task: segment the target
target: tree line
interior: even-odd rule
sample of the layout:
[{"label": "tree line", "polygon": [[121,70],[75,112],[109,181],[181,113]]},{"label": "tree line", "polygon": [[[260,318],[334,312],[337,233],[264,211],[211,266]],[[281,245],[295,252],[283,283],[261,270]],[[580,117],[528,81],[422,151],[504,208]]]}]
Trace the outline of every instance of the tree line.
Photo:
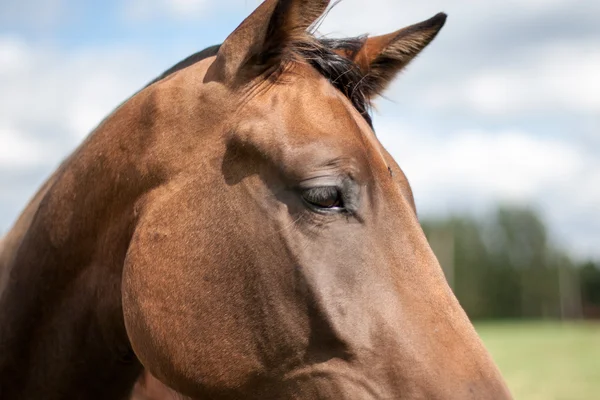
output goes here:
[{"label": "tree line", "polygon": [[530,208],[502,206],[482,217],[467,215],[457,215],[441,219],[426,219],[421,222],[430,243],[440,262],[449,283],[468,315],[473,319],[558,318],[563,319],[586,318],[600,318],[600,264],[593,261],[576,261],[569,257],[562,247],[549,238],[547,227],[540,214]]}]

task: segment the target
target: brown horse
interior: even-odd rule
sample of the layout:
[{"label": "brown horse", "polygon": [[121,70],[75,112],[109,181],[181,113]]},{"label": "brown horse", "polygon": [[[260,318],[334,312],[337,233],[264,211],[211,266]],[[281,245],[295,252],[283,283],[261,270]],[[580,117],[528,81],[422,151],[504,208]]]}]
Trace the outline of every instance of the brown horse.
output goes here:
[{"label": "brown horse", "polygon": [[[398,165],[379,143],[370,125],[369,102],[434,38],[445,22],[445,14],[385,36],[342,40],[318,40],[308,32],[329,4],[324,0],[267,0],[220,45],[182,62],[122,105],[66,160],[33,199],[0,246],[0,399],[128,399],[142,373],[166,396],[170,393],[193,399],[510,399],[500,374],[448,286],[419,224],[410,187]],[[137,396],[149,387],[146,379],[137,383]]]}]

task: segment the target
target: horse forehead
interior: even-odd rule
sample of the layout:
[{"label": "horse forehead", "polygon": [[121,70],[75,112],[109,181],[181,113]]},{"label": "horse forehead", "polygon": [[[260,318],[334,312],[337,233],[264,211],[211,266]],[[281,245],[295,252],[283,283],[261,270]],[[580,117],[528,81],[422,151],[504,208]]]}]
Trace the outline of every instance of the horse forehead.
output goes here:
[{"label": "horse forehead", "polygon": [[[302,65],[289,72],[284,73],[278,82],[273,84],[257,99],[259,106],[283,123],[286,132],[292,136],[298,136],[302,138],[330,140],[338,138],[348,144],[352,143],[352,138],[358,138],[361,130],[369,127],[349,100],[324,77],[310,67]],[[364,126],[361,122],[365,122]]]},{"label": "horse forehead", "polygon": [[300,66],[311,71],[297,77],[298,81],[289,88],[297,96],[286,104],[291,123],[314,129],[310,132],[341,144],[344,148],[358,150],[369,158],[371,163],[379,163],[387,169],[386,153],[370,125],[346,96],[331,84],[329,80],[310,67],[304,65]]},{"label": "horse forehead", "polygon": [[345,116],[350,117],[354,108],[349,100],[337,89],[330,83],[328,79],[320,74],[311,67],[304,65],[299,65],[292,70],[284,79],[289,79],[290,84],[286,86],[298,100],[305,100],[298,104],[289,104],[290,110],[294,110],[300,104],[304,109],[316,114],[335,113],[337,117],[341,117],[341,111]]},{"label": "horse forehead", "polygon": [[247,124],[251,127],[261,126],[261,129],[251,129],[254,138],[259,138],[259,142],[266,143],[262,148],[266,153],[281,152],[286,155],[311,153],[314,157],[309,158],[322,160],[331,159],[351,159],[363,166],[368,166],[368,170],[380,177],[389,173],[382,147],[369,124],[347,97],[330,83],[328,79],[309,66],[300,64],[297,68],[283,74],[278,82],[266,84],[265,90],[257,90],[257,94],[251,101],[259,106],[260,111],[250,106]]}]

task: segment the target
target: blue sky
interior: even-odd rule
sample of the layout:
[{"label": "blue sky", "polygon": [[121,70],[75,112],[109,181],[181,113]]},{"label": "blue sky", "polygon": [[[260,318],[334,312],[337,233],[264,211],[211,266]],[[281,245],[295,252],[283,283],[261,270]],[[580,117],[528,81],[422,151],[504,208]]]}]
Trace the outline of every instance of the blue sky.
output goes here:
[{"label": "blue sky", "polygon": [[[441,215],[464,211],[483,213],[499,202],[533,205],[548,219],[554,239],[577,257],[600,257],[600,37],[600,3],[596,0],[508,0],[501,2],[466,0],[434,0],[426,2],[399,0],[369,0],[345,0],[333,9],[319,31],[330,36],[386,33],[446,10],[449,22],[436,40],[405,72],[377,103],[375,125],[380,139],[403,168],[413,186],[420,215]],[[29,198],[56,166],[114,107],[167,68],[193,52],[222,41],[260,1],[256,0],[108,0],[104,1],[44,0],[5,0],[0,3],[0,233],[7,231]]]}]

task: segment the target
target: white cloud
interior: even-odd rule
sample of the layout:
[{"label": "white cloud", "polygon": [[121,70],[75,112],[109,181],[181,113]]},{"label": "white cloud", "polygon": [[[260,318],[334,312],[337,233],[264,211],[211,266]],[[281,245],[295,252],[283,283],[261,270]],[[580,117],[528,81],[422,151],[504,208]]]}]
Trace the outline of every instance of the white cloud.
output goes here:
[{"label": "white cloud", "polygon": [[72,0],[20,0],[16,1],[0,1],[0,23],[5,24],[13,24],[17,23],[33,27],[36,29],[53,26],[60,22],[69,12],[74,6]]},{"label": "white cloud", "polygon": [[386,33],[427,18],[439,11],[446,11],[449,15],[448,22],[430,48],[409,68],[407,74],[390,88],[387,94],[390,98],[405,97],[425,108],[451,112],[472,113],[496,117],[522,115],[534,112],[557,112],[587,115],[600,113],[600,80],[597,73],[600,69],[600,25],[588,16],[600,14],[600,2],[593,0],[538,0],[491,2],[468,0],[453,1],[439,0],[420,2],[388,0],[373,0],[367,5],[361,0],[344,0],[332,10],[320,28],[322,33],[340,36],[368,33],[377,34]]},{"label": "white cloud", "polygon": [[29,45],[25,42],[10,38],[0,37],[0,54],[4,56],[0,64],[0,86],[4,94],[0,99],[0,125],[7,126],[28,136],[43,140],[62,138],[73,143],[85,136],[108,114],[121,102],[140,88],[153,77],[143,54],[129,49],[117,47],[88,49],[71,53],[62,53],[58,50]]},{"label": "white cloud", "polygon": [[[481,14],[488,12],[493,15],[501,11],[517,11],[522,14],[532,14],[559,8],[573,3],[566,0],[512,0],[496,3],[482,2],[478,0],[432,0],[425,2],[419,2],[404,0],[371,0],[367,3],[363,0],[343,0],[335,8],[323,25],[325,31],[329,33],[353,34],[369,32],[374,33],[398,29],[402,27],[402,23],[414,23],[433,15],[440,11],[448,11],[455,14],[467,12]],[[166,16],[171,18],[199,20],[205,18],[207,11],[221,8],[225,5],[237,10],[241,9],[245,10],[248,16],[263,0],[223,0],[219,2],[208,0],[124,0],[123,9],[126,16],[131,19],[146,19]],[[584,4],[591,0],[574,0]]]},{"label": "white cloud", "polygon": [[467,109],[477,113],[492,115],[512,115],[543,111],[552,112],[569,112],[579,114],[600,114],[600,80],[597,75],[600,70],[600,41],[588,43],[555,43],[527,54],[520,60],[513,60],[504,67],[500,66],[471,72],[472,76],[460,82],[452,82],[445,85],[436,84],[424,89],[422,95],[418,96],[425,106],[441,109],[463,110]]},{"label": "white cloud", "polygon": [[16,169],[34,167],[43,165],[46,155],[43,146],[36,140],[31,138],[25,137],[17,131],[8,127],[0,126],[0,170],[5,169]]},{"label": "white cloud", "polygon": [[561,6],[570,5],[577,2],[581,3],[585,3],[585,1],[577,0],[505,0],[503,3],[506,8],[510,8],[515,9],[524,8],[529,11],[538,12],[541,10],[555,9]]},{"label": "white cloud", "polygon": [[206,7],[210,3],[206,0],[173,0],[166,2],[171,5],[171,9],[178,15],[185,15],[189,13],[195,13],[200,11]]},{"label": "white cloud", "polygon": [[15,37],[5,36],[7,37],[0,37],[0,76],[17,73],[19,71],[27,67],[30,63],[30,55],[24,42]]},{"label": "white cloud", "polygon": [[199,19],[205,16],[205,12],[213,7],[215,3],[208,0],[126,0],[124,3],[124,12],[127,17],[134,20],[140,20],[153,18],[159,16],[167,16],[178,19]]},{"label": "white cloud", "polygon": [[157,74],[147,56],[122,47],[93,48],[67,53],[47,47],[34,45],[15,37],[0,36],[0,130],[0,232],[4,231],[43,181],[63,158],[108,114],[120,103],[153,78]]},{"label": "white cloud", "polygon": [[482,211],[500,202],[533,205],[542,210],[549,221],[553,232],[572,254],[600,256],[600,249],[590,243],[600,243],[600,215],[596,212],[600,201],[600,161],[593,149],[582,148],[571,142],[549,138],[518,130],[483,131],[461,130],[434,133],[390,119],[384,119],[376,124],[379,138],[403,169],[411,183],[420,213],[427,215],[463,211]]},{"label": "white cloud", "polygon": [[569,144],[553,139],[540,138],[527,132],[515,131],[488,132],[473,130],[461,130],[454,132],[446,132],[442,135],[418,131],[414,128],[388,122],[378,129],[378,134],[383,142],[405,170],[418,192],[435,194],[452,193],[458,191],[468,191],[479,199],[489,199],[524,202],[535,200],[538,195],[546,190],[568,184],[572,176],[580,172],[585,164],[581,153]]},{"label": "white cloud", "polygon": [[[410,0],[371,0],[367,3],[363,0],[344,0],[336,4],[322,26],[321,32],[345,35],[353,35],[365,33],[379,34],[393,31],[428,18],[439,12],[445,12],[449,14],[449,24],[445,29],[472,35],[475,31],[471,28],[477,27],[481,33],[486,29],[501,29],[505,27],[501,22],[505,15],[509,15],[522,17],[540,15],[540,12],[550,12],[563,7],[577,7],[572,3],[577,2],[579,7],[589,8],[595,0],[511,0],[500,2],[493,2],[477,0],[434,0],[418,2]],[[497,26],[491,26],[489,22],[494,22]]]}]

